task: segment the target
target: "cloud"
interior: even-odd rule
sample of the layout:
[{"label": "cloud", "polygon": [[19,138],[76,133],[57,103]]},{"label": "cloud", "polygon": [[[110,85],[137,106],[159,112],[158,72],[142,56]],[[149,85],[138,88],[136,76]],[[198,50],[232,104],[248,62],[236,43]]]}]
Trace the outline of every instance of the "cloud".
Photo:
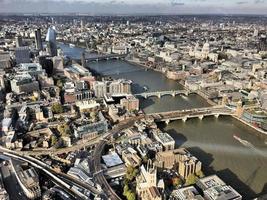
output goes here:
[{"label": "cloud", "polygon": [[265,0],[255,0],[254,3],[256,4],[260,4],[265,3]]},{"label": "cloud", "polygon": [[235,3],[239,5],[248,4],[248,2],[246,1],[239,1],[241,2],[237,2]]}]

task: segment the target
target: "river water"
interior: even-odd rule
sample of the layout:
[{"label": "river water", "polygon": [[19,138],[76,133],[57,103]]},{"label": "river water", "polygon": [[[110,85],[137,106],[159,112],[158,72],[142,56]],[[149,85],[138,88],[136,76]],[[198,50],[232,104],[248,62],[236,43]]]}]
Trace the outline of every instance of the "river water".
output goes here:
[{"label": "river water", "polygon": [[[236,120],[230,117],[220,117],[217,119],[214,117],[207,117],[202,120],[196,119],[190,119],[185,122],[179,121],[175,121],[166,126],[165,124],[158,124],[160,128],[168,132],[175,139],[177,147],[186,147],[193,154],[201,160],[204,166],[203,170],[207,176],[215,173],[239,192],[243,195],[244,199],[251,199],[263,194],[267,194],[267,146],[266,141],[257,136],[255,131]],[[132,93],[139,93],[144,91],[144,85],[151,91],[170,90],[183,89],[176,81],[168,80],[163,74],[148,70],[147,72],[144,68],[119,60],[110,60],[98,62],[88,64],[89,68],[93,69],[102,74],[108,76],[115,78],[125,78],[133,81]],[[203,107],[209,106],[206,101],[197,95],[191,95],[187,97],[179,96],[175,97],[167,96],[163,96],[160,100],[156,97],[141,100],[141,109],[148,113],[167,111],[190,108]],[[70,48],[61,44],[61,47],[66,54],[71,57],[80,57],[81,48]],[[252,144],[254,146],[245,146],[232,137],[236,135]]]}]

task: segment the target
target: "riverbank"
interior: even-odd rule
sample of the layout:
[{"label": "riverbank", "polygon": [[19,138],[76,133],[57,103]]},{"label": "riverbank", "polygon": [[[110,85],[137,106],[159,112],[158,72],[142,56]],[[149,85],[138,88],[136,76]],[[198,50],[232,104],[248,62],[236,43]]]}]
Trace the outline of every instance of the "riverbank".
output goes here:
[{"label": "riverbank", "polygon": [[261,137],[263,139],[267,140],[267,132],[257,127],[256,127],[242,119],[236,116],[232,116],[233,118],[237,120],[243,124],[244,124],[249,127],[257,131],[258,132],[257,136]]}]

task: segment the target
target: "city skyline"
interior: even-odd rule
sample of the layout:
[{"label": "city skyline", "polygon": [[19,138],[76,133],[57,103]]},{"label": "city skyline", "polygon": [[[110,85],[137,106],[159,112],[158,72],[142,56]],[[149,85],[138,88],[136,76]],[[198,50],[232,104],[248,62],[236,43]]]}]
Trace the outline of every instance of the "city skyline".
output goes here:
[{"label": "city skyline", "polygon": [[228,0],[222,2],[218,2],[213,0],[170,0],[166,1],[160,0],[153,1],[149,0],[142,0],[144,1],[137,0],[133,1],[127,0],[100,0],[96,1],[90,0],[47,0],[43,1],[37,0],[0,0],[0,13],[85,13],[90,15],[107,14],[129,14],[127,15],[136,14],[207,14],[258,14],[262,15],[266,14],[267,4],[266,0],[236,0],[232,1]]}]

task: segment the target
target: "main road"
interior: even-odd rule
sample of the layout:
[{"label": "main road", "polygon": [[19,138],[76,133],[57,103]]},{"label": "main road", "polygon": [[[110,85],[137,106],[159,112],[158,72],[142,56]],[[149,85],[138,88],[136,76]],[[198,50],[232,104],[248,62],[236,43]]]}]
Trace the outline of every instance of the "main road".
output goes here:
[{"label": "main road", "polygon": [[96,147],[94,151],[93,162],[92,171],[93,169],[94,177],[95,181],[101,186],[106,195],[105,198],[113,200],[120,200],[120,197],[116,194],[107,181],[101,168],[101,158],[104,148],[108,143],[108,141],[112,141],[112,137],[116,134],[120,133],[123,130],[132,126],[133,126],[136,121],[141,119],[144,118],[144,115],[141,115],[135,118],[131,118],[120,123],[120,126],[115,127]]}]

